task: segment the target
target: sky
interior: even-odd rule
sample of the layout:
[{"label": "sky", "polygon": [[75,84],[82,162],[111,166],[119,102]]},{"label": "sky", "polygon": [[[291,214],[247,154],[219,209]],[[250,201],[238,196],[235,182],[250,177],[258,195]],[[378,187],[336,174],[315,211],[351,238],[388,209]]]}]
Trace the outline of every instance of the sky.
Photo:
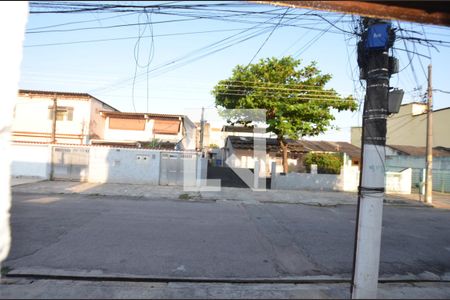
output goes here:
[{"label": "sky", "polygon": [[[356,57],[357,36],[351,34],[357,16],[265,5],[258,5],[245,2],[205,2],[208,6],[196,10],[157,8],[139,12],[94,12],[51,14],[30,14],[27,26],[19,87],[25,89],[88,93],[122,111],[179,114],[186,114],[194,121],[200,121],[201,107],[205,107],[205,119],[217,128],[224,124],[217,113],[211,91],[217,82],[230,76],[233,68],[238,64],[245,65],[263,58],[290,55],[302,60],[302,66],[314,61],[322,72],[331,74],[332,78],[326,87],[335,89],[342,96],[353,95],[360,103],[364,97],[364,88],[360,81]],[[428,64],[433,64],[433,88],[449,92],[450,44],[434,43],[437,48],[427,47],[411,40],[397,40],[392,54],[400,60],[400,72],[391,77],[391,86],[405,90],[404,103],[422,100],[427,87],[426,73]],[[361,126],[361,112],[334,112],[336,120],[332,124],[338,128],[311,139],[334,141],[350,141],[350,126]],[[437,40],[450,41],[450,28],[393,21],[393,27],[404,29],[396,35],[413,36]],[[450,106],[450,94],[436,91],[433,98],[435,110]],[[190,2],[170,1],[149,3],[153,5],[184,5]],[[144,5],[144,2],[122,2],[115,3]],[[228,4],[219,8],[220,3]],[[131,25],[138,23],[146,25]]]}]

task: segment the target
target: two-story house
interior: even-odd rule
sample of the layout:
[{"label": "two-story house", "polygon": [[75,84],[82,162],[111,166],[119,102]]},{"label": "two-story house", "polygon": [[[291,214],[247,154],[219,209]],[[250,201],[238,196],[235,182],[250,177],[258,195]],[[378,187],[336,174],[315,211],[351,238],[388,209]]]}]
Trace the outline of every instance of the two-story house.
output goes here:
[{"label": "two-story house", "polygon": [[92,144],[107,144],[111,145],[118,144],[124,144],[142,147],[158,147],[163,144],[163,148],[181,150],[196,150],[196,126],[187,116],[183,115],[148,113],[139,113],[102,111],[100,114],[102,115],[104,127],[103,131],[104,135],[102,139],[93,139]]},{"label": "two-story house", "polygon": [[[54,142],[58,143],[79,144],[87,144],[93,139],[102,139],[104,136],[104,119],[99,112],[104,111],[109,111],[113,112],[118,110],[104,102],[86,93],[59,92],[30,90],[19,90],[18,96],[15,107],[12,129],[12,141],[17,142],[38,142],[51,143],[54,137]],[[54,120],[55,112],[54,107],[56,107],[56,120]]]}]

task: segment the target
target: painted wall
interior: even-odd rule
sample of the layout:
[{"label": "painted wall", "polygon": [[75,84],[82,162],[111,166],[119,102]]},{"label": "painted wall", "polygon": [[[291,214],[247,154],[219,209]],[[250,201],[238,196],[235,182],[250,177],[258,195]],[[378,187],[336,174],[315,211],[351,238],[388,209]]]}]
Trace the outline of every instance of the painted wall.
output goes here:
[{"label": "painted wall", "polygon": [[[202,179],[206,179],[207,165],[207,159],[201,159],[197,153],[189,152],[175,152],[143,149],[117,148],[104,146],[74,145],[47,145],[14,143],[12,147],[12,163],[11,172],[12,176],[39,177],[45,179],[50,179],[51,165],[51,153],[54,148],[59,151],[55,152],[53,161],[58,162],[57,156],[61,151],[65,153],[64,158],[58,163],[54,165],[54,178],[86,181],[94,183],[118,183],[160,185],[161,169],[161,153],[174,153],[184,155],[194,156],[191,167],[183,176],[187,173],[194,174],[189,184],[196,185]],[[179,184],[183,185],[183,179]]]},{"label": "painted wall", "polygon": [[[357,192],[359,184],[359,179],[360,173],[357,166],[351,166],[351,159],[345,163],[344,161],[344,166],[341,170],[341,174],[337,175],[329,174],[289,173],[285,175],[276,174],[275,176],[272,176],[272,189],[301,190],[335,191]],[[399,172],[386,172],[386,183],[385,185],[387,193],[396,193],[411,194],[411,187],[412,169],[406,169]]]},{"label": "painted wall", "polygon": [[25,145],[17,144],[12,143],[11,148],[11,176],[20,176],[39,177],[45,179],[49,179],[50,175],[50,167],[51,149],[49,145],[31,145],[23,144]]},{"label": "painted wall", "polygon": [[[52,131],[52,121],[49,117],[49,107],[53,106],[52,96],[31,96],[19,95],[15,108],[12,132],[22,132],[29,135],[44,134],[44,136],[38,136],[32,137],[13,134],[13,140],[25,141],[46,142],[50,141],[50,135]],[[86,142],[88,138],[89,132],[90,112],[91,114],[90,101],[87,99],[81,99],[73,97],[62,97],[58,96],[57,105],[62,106],[73,107],[73,121],[61,120],[56,121],[56,138],[58,143],[71,143],[78,144]],[[59,134],[70,135],[65,137],[59,136]]]},{"label": "painted wall", "polygon": [[[234,149],[231,144],[232,143],[227,143],[225,148],[226,161],[228,166],[236,168],[248,168],[253,169],[255,165],[254,151],[246,149]],[[259,158],[258,160],[260,169],[259,170],[259,177],[269,177],[271,173],[271,168],[272,162],[276,162],[276,172],[279,173],[283,172],[282,157],[276,157],[276,153],[266,153],[265,158]],[[295,172],[304,169],[301,159],[288,158],[289,172]]]},{"label": "painted wall", "polygon": [[412,194],[411,193],[412,168],[408,168],[398,172],[386,172],[385,181],[386,192],[389,193]]},{"label": "painted wall", "polygon": [[109,128],[110,121],[110,117],[106,117],[104,129],[104,140],[121,141],[152,141],[153,120],[146,120],[145,125],[145,130],[129,130],[113,129]]},{"label": "painted wall", "polygon": [[[151,141],[154,139],[165,141],[174,142],[174,143],[178,142],[182,139],[183,135],[181,129],[178,134],[174,135],[170,134],[153,134],[154,120],[152,119],[147,119],[145,125],[145,130],[131,130],[109,129],[109,122],[110,118],[108,116],[105,121],[104,130],[104,139],[112,141]],[[193,145],[193,149],[195,149],[195,130],[189,134],[193,134],[194,138],[194,142],[188,141],[189,146]]]},{"label": "painted wall", "polygon": [[91,109],[90,114],[89,135],[89,139],[104,139],[105,133],[105,121],[106,121],[104,117],[100,115],[100,111],[114,111],[114,109],[95,99],[90,99],[91,105],[90,104]]},{"label": "painted wall", "polygon": [[[401,106],[398,114],[394,114],[388,117],[387,122],[387,145],[407,145],[421,147],[426,147],[426,123],[427,125],[426,104],[413,103],[411,104],[406,104]],[[438,110],[433,112],[433,147],[439,146],[450,147],[450,134],[448,134],[450,115],[450,108]],[[351,143],[359,147],[361,142],[361,127],[351,127]]]},{"label": "painted wall", "polygon": [[[410,156],[400,155],[395,155],[391,156],[386,156],[386,169],[391,170],[398,171],[402,169],[408,168],[412,168],[412,174],[411,185],[413,188],[418,186],[423,180],[423,171],[425,168],[425,157]],[[433,190],[443,192],[450,192],[450,157],[433,157]]]},{"label": "painted wall", "polygon": [[362,128],[363,127],[351,127],[351,144],[357,146],[357,147],[361,147]]},{"label": "painted wall", "polygon": [[[196,149],[197,139],[196,133],[197,129],[194,123],[187,121],[183,120],[182,126],[183,126],[184,133],[184,137],[179,138],[183,138],[182,142],[183,148],[183,150],[194,150]],[[210,144],[204,144],[207,146]]]},{"label": "painted wall", "polygon": [[160,160],[160,152],[152,150],[129,149],[123,148],[97,147],[91,147],[89,161],[89,174],[88,181],[98,183],[122,183],[159,185]]},{"label": "painted wall", "polygon": [[342,176],[338,175],[326,174],[319,174],[297,173],[289,173],[285,175],[276,175],[274,184],[276,189],[299,190],[308,190],[331,191],[338,191],[343,190],[343,181]]}]

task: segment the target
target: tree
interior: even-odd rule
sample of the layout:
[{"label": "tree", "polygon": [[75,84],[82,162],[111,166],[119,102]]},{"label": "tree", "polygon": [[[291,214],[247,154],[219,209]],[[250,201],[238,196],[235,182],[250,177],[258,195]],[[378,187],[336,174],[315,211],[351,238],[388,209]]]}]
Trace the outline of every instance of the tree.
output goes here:
[{"label": "tree", "polygon": [[332,108],[338,111],[349,110],[353,111],[357,109],[357,102],[350,96],[343,98],[333,89],[325,89],[325,84],[333,77],[329,74],[322,74],[314,62],[299,69],[301,61],[288,56],[280,59],[276,58],[270,58],[262,59],[257,63],[246,66],[238,65],[233,69],[231,77],[227,79],[219,81],[211,93],[215,96],[216,107],[223,109],[266,109],[267,132],[275,133],[282,153],[284,173],[288,171],[288,151],[287,138],[298,139],[304,136],[314,136],[324,132],[328,129],[332,128],[331,121],[335,119],[332,113]]},{"label": "tree", "polygon": [[342,155],[338,153],[313,153],[311,152],[305,155],[304,164],[308,172],[310,172],[312,163],[317,165],[318,173],[323,174],[339,174],[343,163]]}]

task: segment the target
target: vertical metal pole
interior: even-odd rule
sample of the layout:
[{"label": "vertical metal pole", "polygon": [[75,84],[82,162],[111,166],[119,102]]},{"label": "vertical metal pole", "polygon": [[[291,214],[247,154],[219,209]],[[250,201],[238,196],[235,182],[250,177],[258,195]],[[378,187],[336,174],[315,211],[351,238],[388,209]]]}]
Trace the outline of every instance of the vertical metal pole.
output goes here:
[{"label": "vertical metal pole", "polygon": [[[357,226],[353,276],[352,281],[352,298],[356,299],[365,298],[377,298],[377,293],[381,240],[382,216],[385,180],[385,167],[386,120],[388,111],[389,71],[389,58],[387,50],[370,50],[368,55],[367,68],[367,90],[363,113],[362,160],[362,169],[359,189]],[[377,20],[370,20],[369,23],[375,24]]]},{"label": "vertical metal pole", "polygon": [[202,154],[202,157],[204,157],[204,107],[202,107],[201,121],[200,134],[200,150]]},{"label": "vertical metal pole", "polygon": [[431,63],[428,67],[428,88],[427,111],[427,127],[426,150],[426,176],[425,203],[432,204],[432,190],[433,186],[432,177],[432,149],[433,145],[432,134],[432,78],[432,66]]},{"label": "vertical metal pole", "polygon": [[56,124],[57,118],[56,120],[57,112],[57,99],[56,94],[53,99],[52,117],[52,128],[51,139],[51,143],[56,143]]},{"label": "vertical metal pole", "polygon": [[[53,98],[52,117],[52,127],[51,140],[51,144],[55,144],[56,142],[56,134],[57,114],[57,100],[56,93]],[[55,152],[53,145],[49,145],[50,149],[50,180],[54,180],[54,171],[55,167],[54,162],[54,150]]]}]

